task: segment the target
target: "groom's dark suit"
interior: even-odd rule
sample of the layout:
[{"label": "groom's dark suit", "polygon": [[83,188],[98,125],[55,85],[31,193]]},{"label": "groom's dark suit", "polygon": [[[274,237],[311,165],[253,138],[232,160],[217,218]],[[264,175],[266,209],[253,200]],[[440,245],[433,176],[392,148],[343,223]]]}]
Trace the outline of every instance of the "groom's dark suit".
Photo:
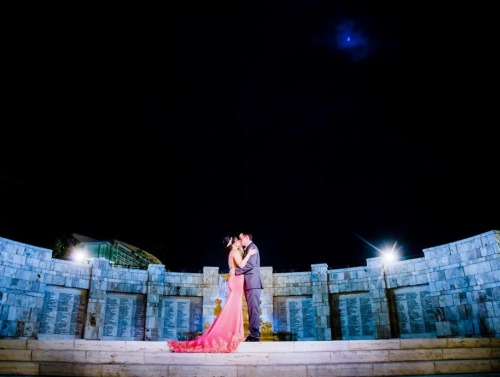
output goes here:
[{"label": "groom's dark suit", "polygon": [[245,249],[243,256],[244,259],[249,250],[256,249],[258,253],[251,255],[244,268],[236,268],[235,273],[237,275],[244,274],[244,290],[247,303],[249,319],[249,339],[255,338],[256,340],[260,339],[260,298],[263,287],[260,266],[260,257],[257,246],[252,241]]}]

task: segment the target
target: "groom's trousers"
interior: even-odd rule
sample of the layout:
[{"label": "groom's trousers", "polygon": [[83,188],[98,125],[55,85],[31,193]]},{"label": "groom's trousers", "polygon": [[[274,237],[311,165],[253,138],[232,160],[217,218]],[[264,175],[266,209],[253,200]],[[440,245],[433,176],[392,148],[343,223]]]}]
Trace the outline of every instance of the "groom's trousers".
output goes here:
[{"label": "groom's trousers", "polygon": [[262,289],[250,289],[245,291],[245,297],[247,302],[249,321],[248,325],[249,331],[249,335],[260,339],[260,300]]}]

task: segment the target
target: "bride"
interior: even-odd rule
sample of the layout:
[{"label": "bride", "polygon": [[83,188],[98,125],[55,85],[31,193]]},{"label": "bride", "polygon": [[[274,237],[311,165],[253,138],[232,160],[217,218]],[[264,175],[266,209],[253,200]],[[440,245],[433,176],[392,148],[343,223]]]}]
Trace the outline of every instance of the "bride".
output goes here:
[{"label": "bride", "polygon": [[167,343],[172,352],[183,353],[225,353],[234,352],[238,346],[244,339],[243,316],[242,307],[244,275],[235,276],[235,267],[243,268],[246,264],[250,256],[257,252],[252,250],[242,259],[243,250],[240,240],[236,237],[226,236],[223,240],[224,249],[229,252],[228,257],[229,274],[228,281],[229,293],[225,305],[210,327],[200,336],[194,340],[182,341],[177,341],[169,340]]}]

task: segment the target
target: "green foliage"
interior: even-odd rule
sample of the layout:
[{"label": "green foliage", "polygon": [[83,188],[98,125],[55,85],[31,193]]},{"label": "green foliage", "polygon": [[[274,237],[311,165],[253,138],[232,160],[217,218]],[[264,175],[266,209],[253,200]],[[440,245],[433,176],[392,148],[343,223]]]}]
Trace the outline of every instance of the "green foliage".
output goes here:
[{"label": "green foliage", "polygon": [[71,249],[78,245],[79,241],[71,234],[60,234],[54,241],[52,248],[53,252],[53,257],[59,259],[68,259],[71,252]]}]

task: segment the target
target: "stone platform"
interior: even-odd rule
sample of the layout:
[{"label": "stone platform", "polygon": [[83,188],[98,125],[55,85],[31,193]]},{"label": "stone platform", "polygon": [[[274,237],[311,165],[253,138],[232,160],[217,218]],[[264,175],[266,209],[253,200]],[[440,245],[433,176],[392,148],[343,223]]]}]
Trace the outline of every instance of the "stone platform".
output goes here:
[{"label": "stone platform", "polygon": [[249,377],[278,377],[367,376],[427,376],[431,375],[450,376],[482,375],[487,376],[500,375],[500,338],[439,338],[433,339],[342,340],[338,341],[304,341],[241,343],[236,353],[224,354],[194,353],[180,354],[170,352],[165,342],[126,341],[59,340],[0,339],[0,376],[34,376],[151,377],[196,376]]}]

